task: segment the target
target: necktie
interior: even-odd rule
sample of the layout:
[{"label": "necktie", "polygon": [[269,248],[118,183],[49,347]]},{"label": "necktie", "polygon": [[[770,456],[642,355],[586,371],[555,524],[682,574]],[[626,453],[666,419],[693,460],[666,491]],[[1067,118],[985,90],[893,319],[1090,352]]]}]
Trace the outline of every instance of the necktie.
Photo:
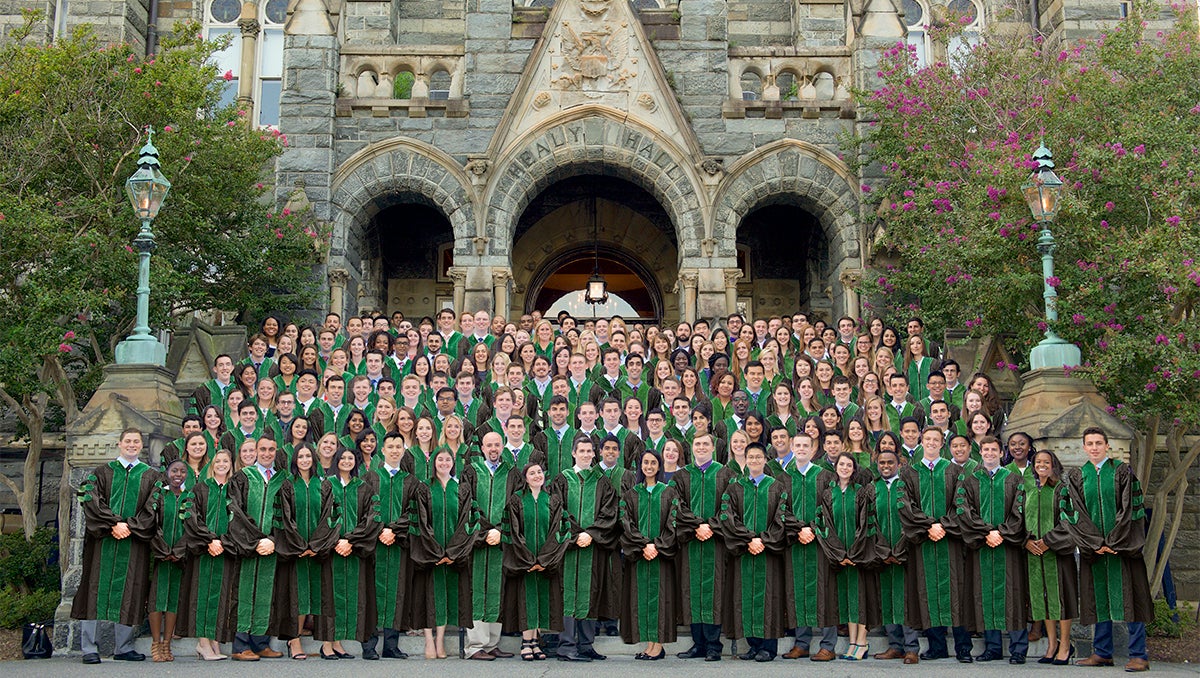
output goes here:
[{"label": "necktie", "polygon": [[934,470],[934,462],[930,461],[929,460],[926,464],[930,471]]},{"label": "necktie", "polygon": [[265,472],[265,477],[267,482],[269,482],[270,481],[272,477],[274,472],[272,468],[268,468]]},{"label": "necktie", "polygon": [[389,469],[389,473],[391,477],[394,477],[397,471],[397,469]]}]

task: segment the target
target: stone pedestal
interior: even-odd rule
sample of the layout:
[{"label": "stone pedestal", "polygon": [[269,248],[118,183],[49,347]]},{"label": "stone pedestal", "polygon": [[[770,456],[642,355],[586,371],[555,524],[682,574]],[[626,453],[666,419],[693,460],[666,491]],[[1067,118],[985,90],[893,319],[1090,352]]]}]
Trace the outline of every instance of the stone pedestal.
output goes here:
[{"label": "stone pedestal", "polygon": [[700,268],[697,272],[697,283],[695,319],[703,319],[707,320],[723,318],[732,310],[727,307],[727,288],[725,269],[721,268]]},{"label": "stone pedestal", "polygon": [[[116,458],[120,431],[130,427],[140,428],[146,447],[143,459],[152,465],[157,465],[163,448],[178,435],[184,408],[175,393],[174,374],[165,368],[147,365],[110,365],[104,369],[105,379],[86,406],[66,432],[65,475],[76,489],[93,468]],[[76,502],[72,506],[69,526],[59,526],[70,531],[71,541],[67,552],[68,566],[62,581],[62,601],[56,613],[54,645],[61,650],[75,651],[79,649],[78,623],[70,619],[71,604],[80,580],[84,527],[82,511]],[[111,625],[102,625],[101,636],[111,644]]]},{"label": "stone pedestal", "polygon": [[1038,449],[1053,450],[1066,467],[1077,467],[1086,460],[1082,448],[1082,431],[1089,427],[1098,425],[1108,433],[1113,456],[1128,461],[1134,432],[1130,427],[1107,412],[1108,403],[1088,380],[1067,375],[1061,368],[1044,368],[1030,371],[1023,376],[1023,387],[1009,416],[1005,429],[1005,436],[1021,431],[1031,435]]}]

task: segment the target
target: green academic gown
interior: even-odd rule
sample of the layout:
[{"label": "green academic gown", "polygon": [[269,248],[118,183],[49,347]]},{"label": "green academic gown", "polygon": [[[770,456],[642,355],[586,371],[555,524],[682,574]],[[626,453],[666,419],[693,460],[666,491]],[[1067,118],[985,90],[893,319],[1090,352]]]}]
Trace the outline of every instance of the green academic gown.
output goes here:
[{"label": "green academic gown", "polygon": [[[321,521],[330,516],[323,511],[333,509],[323,505],[323,477],[315,474],[307,481],[296,475],[292,480],[295,508],[295,520],[298,536],[310,549],[313,538],[320,536]],[[301,557],[296,559],[295,565],[297,588],[298,615],[321,615],[322,587],[322,567],[315,557]]]},{"label": "green academic gown", "polygon": [[[960,481],[955,497],[957,530],[969,550],[971,561],[978,578],[974,609],[974,623],[967,626],[976,631],[1025,629],[1028,619],[1027,571],[1024,544],[1025,540],[1023,480],[1019,474],[1000,467],[991,473],[981,466]],[[1004,542],[994,549],[986,544],[986,536],[993,530],[999,533]]]},{"label": "green academic gown", "polygon": [[909,556],[909,540],[905,534],[900,514],[903,503],[907,498],[905,481],[896,476],[890,484],[881,478],[874,481],[875,503],[875,517],[877,528],[876,548],[877,552],[880,617],[880,623],[886,625],[903,625],[915,628],[921,625],[921,612],[917,595],[916,568],[907,567]]},{"label": "green academic gown", "polygon": [[[826,618],[822,620],[822,626],[850,623],[864,624],[870,627],[881,625],[877,578],[874,570],[876,566],[875,501],[873,485],[854,482],[842,489],[836,480],[832,479],[820,492],[818,513],[820,529],[816,531],[817,539],[831,573],[832,585],[824,589]],[[841,566],[841,562],[847,559],[853,562],[854,566]]]},{"label": "green academic gown", "polygon": [[[471,517],[471,499],[470,488],[451,477],[444,487],[436,478],[427,484],[429,497],[428,509],[423,518],[428,524],[418,526],[422,538],[410,540],[410,556],[413,562],[409,622],[412,628],[429,628],[448,625],[471,626],[471,609],[465,602],[470,596],[469,579],[464,571],[468,561],[472,544],[467,534],[467,527]],[[437,564],[445,557],[454,562],[447,564]]]},{"label": "green academic gown", "polygon": [[[1110,458],[1097,469],[1090,461],[1078,469],[1070,469],[1064,479],[1068,489],[1068,499],[1060,504],[1070,537],[1080,551],[1080,622],[1092,625],[1098,621],[1151,622],[1154,618],[1153,603],[1142,553],[1145,543],[1145,517],[1142,487],[1129,465]],[[1095,552],[1106,545],[1115,555],[1100,555]]]},{"label": "green academic gown", "polygon": [[[548,488],[562,506],[568,539],[563,555],[561,584],[563,601],[563,614],[578,619],[615,619],[619,613],[619,593],[612,569],[614,551],[617,547],[619,538],[618,495],[608,478],[598,465],[578,471],[572,466],[553,479]],[[592,536],[592,543],[586,548],[578,547],[576,540],[583,531]]]},{"label": "green academic gown", "polygon": [[803,474],[793,461],[783,469],[785,475],[776,477],[789,481],[789,505],[785,518],[788,549],[785,557],[788,598],[794,613],[796,627],[822,627],[821,620],[830,617],[825,611],[826,599],[821,593],[834,585],[830,580],[830,569],[826,563],[824,554],[816,540],[804,545],[799,542],[799,532],[806,527],[816,532],[821,525],[818,519],[819,493],[834,476],[818,464],[810,463]]},{"label": "green academic gown", "polygon": [[540,451],[547,464],[545,475],[547,479],[556,479],[565,470],[571,468],[574,464],[572,451],[574,439],[579,431],[568,423],[561,436],[550,426],[533,436],[532,445]]},{"label": "green academic gown", "polygon": [[1043,540],[1049,549],[1039,557],[1026,551],[1031,618],[1035,620],[1060,620],[1077,618],[1079,612],[1078,597],[1079,591],[1075,560],[1075,546],[1071,539],[1060,509],[1060,501],[1069,500],[1067,485],[1062,480],[1052,487],[1039,484],[1035,476],[1032,483],[1025,483],[1024,523],[1027,540]]},{"label": "green academic gown", "polygon": [[[674,488],[660,482],[649,488],[644,484],[636,484],[622,496],[619,506],[619,517],[622,528],[620,543],[624,559],[624,597],[621,608],[620,630],[623,641],[629,644],[644,642],[672,643],[676,640],[680,613],[675,584],[675,558],[677,554],[677,533],[678,495]],[[643,550],[652,542],[658,551],[657,557],[648,561],[643,557]]]},{"label": "green academic gown", "polygon": [[[323,502],[333,504],[330,529],[320,531],[312,543],[322,570],[321,613],[316,619],[313,635],[315,640],[332,641],[347,639],[365,641],[375,636],[377,619],[374,564],[374,552],[381,526],[379,512],[378,475],[367,472],[360,476],[352,476],[345,485],[337,476],[327,477],[323,486]],[[344,538],[351,545],[351,555],[344,557],[334,551],[336,544]]]},{"label": "green academic gown", "polygon": [[[720,625],[722,620],[728,552],[719,531],[720,502],[728,484],[737,475],[718,462],[712,461],[702,469],[692,462],[673,474],[670,484],[675,488],[680,500],[677,518],[677,540],[680,545],[680,556],[677,560],[679,597],[683,623]],[[703,524],[708,524],[714,534],[706,540],[700,542],[694,532]]]},{"label": "green academic gown", "polygon": [[[722,499],[720,525],[725,544],[732,557],[729,567],[732,604],[725,610],[724,631],[729,638],[779,638],[795,625],[793,611],[787,603],[784,552],[787,547],[786,516],[789,500],[786,482],[764,475],[757,485],[749,476],[739,476],[728,484]],[[748,543],[757,536],[767,548],[754,556],[748,552]]]},{"label": "green academic gown", "polygon": [[[212,479],[205,479],[190,489],[182,508],[184,533],[175,550],[182,556],[186,556],[177,626],[177,633],[182,636],[214,639],[220,642],[232,642],[234,631],[229,614],[229,588],[226,584],[235,576],[237,560],[232,545],[226,536],[230,518],[227,495],[227,484],[223,485]],[[207,549],[213,540],[220,540],[225,551],[219,556],[210,556]]]},{"label": "green academic gown", "polygon": [[151,590],[150,611],[178,613],[183,569],[180,554],[176,549],[182,538],[184,529],[182,516],[186,495],[183,491],[177,494],[165,486],[160,493],[161,509],[159,513],[159,531],[152,543],[155,560]]},{"label": "green academic gown", "polygon": [[[920,457],[901,469],[900,475],[906,494],[900,510],[901,521],[910,545],[908,565],[916,574],[917,590],[915,594],[921,603],[921,623],[913,626],[925,628],[968,625],[972,616],[972,584],[966,569],[966,554],[961,540],[955,537],[953,521],[955,516],[954,500],[959,474],[955,465],[948,460],[939,458],[931,472]],[[928,529],[939,522],[948,535],[935,543],[928,538]]]},{"label": "green academic gown", "polygon": [[[512,495],[507,502],[503,531],[503,543],[505,583],[502,621],[505,631],[514,633],[532,629],[546,629],[553,632],[561,632],[563,625],[563,595],[561,563],[570,537],[560,497],[544,489],[536,497],[526,488]],[[543,567],[541,571],[529,572],[536,565]]]},{"label": "green academic gown", "polygon": [[[85,520],[85,529],[81,579],[72,604],[71,619],[104,620],[137,627],[145,618],[150,590],[149,583],[152,553],[151,542],[157,534],[162,476],[147,464],[139,462],[127,469],[121,461],[114,460],[93,470],[81,485],[78,494]],[[125,522],[132,533],[129,537],[119,540],[112,537],[111,530],[119,522]]]},{"label": "green academic gown", "polygon": [[502,530],[507,500],[512,493],[516,475],[513,466],[502,455],[495,473],[489,470],[485,457],[476,457],[464,468],[460,483],[467,487],[472,497],[472,516],[465,530],[472,543],[469,571],[468,569],[471,619],[491,623],[500,623],[503,586],[503,545],[490,546],[486,542],[487,535],[491,529]]},{"label": "green academic gown", "polygon": [[403,469],[392,473],[381,463],[374,466],[371,472],[378,476],[380,529],[391,529],[395,538],[391,546],[377,542],[375,556],[375,584],[377,617],[376,626],[380,629],[402,630],[409,627],[406,620],[412,580],[412,562],[409,556],[410,544],[419,539],[433,539],[429,531],[429,488]]}]

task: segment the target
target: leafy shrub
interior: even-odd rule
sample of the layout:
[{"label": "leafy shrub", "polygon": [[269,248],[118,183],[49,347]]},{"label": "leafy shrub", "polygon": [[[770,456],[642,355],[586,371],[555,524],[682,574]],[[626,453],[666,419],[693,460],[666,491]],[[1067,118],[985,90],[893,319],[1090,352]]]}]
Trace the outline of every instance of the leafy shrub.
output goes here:
[{"label": "leafy shrub", "polygon": [[1165,599],[1159,598],[1154,601],[1155,620],[1147,625],[1147,633],[1151,636],[1180,638],[1196,626],[1193,608],[1186,602],[1180,602],[1175,610],[1171,609]]},{"label": "leafy shrub", "polygon": [[26,542],[23,533],[0,535],[0,588],[11,587],[20,591],[53,590],[57,591],[60,587],[60,576],[57,532],[50,528],[37,528],[31,542]]},{"label": "leafy shrub", "polygon": [[48,589],[38,590],[31,593],[22,593],[12,586],[0,588],[0,628],[9,629],[16,629],[27,623],[44,621],[54,619],[56,609],[60,601],[60,591],[56,589]]}]

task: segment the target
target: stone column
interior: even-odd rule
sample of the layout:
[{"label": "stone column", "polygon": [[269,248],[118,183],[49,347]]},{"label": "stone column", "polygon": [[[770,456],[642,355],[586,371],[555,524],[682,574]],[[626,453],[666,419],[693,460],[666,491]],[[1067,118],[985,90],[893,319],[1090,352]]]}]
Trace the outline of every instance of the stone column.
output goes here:
[{"label": "stone column", "polygon": [[724,269],[725,291],[726,315],[733,313],[737,310],[738,282],[743,276],[743,272],[739,269],[734,268],[732,269]]},{"label": "stone column", "polygon": [[460,314],[464,312],[465,307],[467,271],[465,267],[455,266],[451,266],[448,270],[448,275],[453,282],[454,286],[453,299],[454,310]]},{"label": "stone column", "polygon": [[[76,489],[93,469],[116,458],[119,433],[126,428],[135,427],[141,430],[146,448],[143,459],[153,466],[159,463],[162,449],[178,435],[184,408],[175,393],[175,374],[163,367],[148,365],[109,365],[104,368],[105,379],[82,411],[67,429],[63,482],[69,482]],[[78,621],[70,620],[70,608],[81,578],[84,525],[84,516],[77,502],[71,501],[69,525],[59,527],[70,531],[70,542],[65,555],[68,565],[62,580],[62,600],[55,614],[54,644],[59,650],[75,651],[79,650]],[[110,653],[113,644],[111,623],[101,623],[100,654]]]},{"label": "stone column", "polygon": [[253,111],[254,107],[253,94],[257,71],[257,57],[256,43],[261,29],[261,25],[258,19],[258,5],[253,2],[243,2],[240,16],[237,22],[241,35],[241,61],[239,69],[238,94],[237,100],[238,108],[246,112],[245,122],[253,128],[254,122]]},{"label": "stone column", "polygon": [[507,318],[509,314],[509,289],[512,279],[511,269],[505,268],[500,268],[496,267],[491,270],[494,300],[494,316],[502,316]]},{"label": "stone column", "polygon": [[839,280],[843,288],[844,305],[843,314],[852,318],[859,319],[861,313],[860,300],[857,288],[862,279],[862,269],[847,269],[840,274]]},{"label": "stone column", "polygon": [[[698,272],[694,270],[681,270],[677,282],[677,289],[679,296],[679,306],[680,320],[690,323],[694,323],[696,319],[697,291],[699,280]],[[669,319],[663,318],[664,323],[669,324]]]},{"label": "stone column", "polygon": [[329,311],[338,313],[344,317],[346,312],[345,293],[350,278],[348,270],[340,268],[335,268],[328,271],[328,282],[330,294],[330,300]]}]

